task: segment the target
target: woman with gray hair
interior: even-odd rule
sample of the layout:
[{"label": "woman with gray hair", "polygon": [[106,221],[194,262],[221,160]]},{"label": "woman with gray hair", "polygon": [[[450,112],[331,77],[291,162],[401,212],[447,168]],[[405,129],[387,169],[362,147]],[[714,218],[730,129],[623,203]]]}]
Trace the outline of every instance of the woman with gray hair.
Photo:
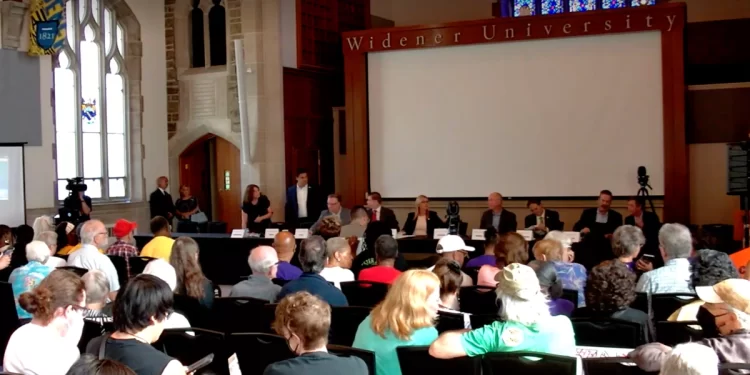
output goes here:
[{"label": "woman with gray hair", "polygon": [[631,271],[635,271],[635,259],[639,254],[645,243],[645,237],[640,228],[630,225],[624,225],[617,228],[613,234],[612,241],[612,250],[614,255],[618,261],[626,265]]},{"label": "woman with gray hair", "polygon": [[112,322],[112,306],[108,302],[108,297],[110,290],[108,278],[105,273],[99,270],[90,270],[81,278],[84,282],[86,293],[86,307],[83,314],[85,320],[92,321],[101,324]]},{"label": "woman with gray hair", "polygon": [[[28,263],[12,271],[8,280],[12,287],[18,318],[23,320],[32,318],[32,314],[23,309],[19,303],[19,298],[23,293],[32,291],[37,285],[54,270],[44,264],[50,256],[50,251],[46,244],[40,241],[31,241],[25,248],[25,253]],[[14,251],[20,251],[19,248]]]},{"label": "woman with gray hair", "polygon": [[66,260],[55,256],[57,250],[58,236],[56,232],[52,231],[45,231],[38,234],[37,240],[45,243],[49,249],[50,255],[44,265],[54,269],[54,268],[63,267],[67,265]]}]

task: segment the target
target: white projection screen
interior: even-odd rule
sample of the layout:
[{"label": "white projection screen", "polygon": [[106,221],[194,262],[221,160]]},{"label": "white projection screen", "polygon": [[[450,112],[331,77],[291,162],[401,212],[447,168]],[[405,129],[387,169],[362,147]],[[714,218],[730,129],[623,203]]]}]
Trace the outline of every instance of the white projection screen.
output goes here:
[{"label": "white projection screen", "polygon": [[637,166],[647,166],[653,195],[664,195],[663,114],[661,35],[658,31],[632,33],[380,52],[368,54],[369,152],[371,189],[388,198],[412,198],[420,194],[438,198],[483,197],[494,190],[511,197],[595,197],[601,189],[611,189],[615,195],[633,195],[638,191]]},{"label": "white projection screen", "polygon": [[6,146],[0,145],[0,224],[4,224],[14,228],[19,225],[26,224],[25,217],[25,197],[24,174],[24,159],[23,146]]}]

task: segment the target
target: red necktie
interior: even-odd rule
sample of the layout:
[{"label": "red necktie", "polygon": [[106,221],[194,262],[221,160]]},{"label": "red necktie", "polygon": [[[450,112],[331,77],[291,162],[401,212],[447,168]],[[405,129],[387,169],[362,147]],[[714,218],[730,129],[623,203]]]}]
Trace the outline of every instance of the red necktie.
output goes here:
[{"label": "red necktie", "polygon": [[377,221],[377,210],[373,210],[372,212],[372,216],[371,221]]}]

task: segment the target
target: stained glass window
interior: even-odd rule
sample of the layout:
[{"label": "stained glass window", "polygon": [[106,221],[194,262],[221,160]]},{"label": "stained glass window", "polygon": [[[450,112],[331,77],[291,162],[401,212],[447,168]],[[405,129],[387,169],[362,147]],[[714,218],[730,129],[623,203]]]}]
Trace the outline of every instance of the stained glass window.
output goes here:
[{"label": "stained glass window", "polygon": [[57,57],[54,75],[56,147],[57,187],[57,199],[64,199],[69,193],[65,190],[66,178],[83,177],[88,187],[86,194],[92,198],[105,200],[126,198],[128,194],[127,184],[128,174],[127,103],[124,56],[125,38],[124,28],[117,23],[114,10],[106,7],[100,0],[69,0],[66,6],[67,40]]},{"label": "stained glass window", "polygon": [[569,8],[571,12],[575,12],[595,10],[596,8],[596,0],[569,0]]},{"label": "stained glass window", "polygon": [[552,14],[561,13],[564,11],[563,0],[542,0],[542,14]]},{"label": "stained glass window", "polygon": [[657,0],[632,0],[631,6],[636,7],[638,6],[655,5],[656,1]]},{"label": "stained glass window", "polygon": [[609,9],[620,8],[625,7],[627,1],[623,0],[603,0],[602,4],[602,8],[605,9]]},{"label": "stained glass window", "polygon": [[519,16],[536,15],[535,6],[535,0],[514,0],[514,16],[518,17]]}]

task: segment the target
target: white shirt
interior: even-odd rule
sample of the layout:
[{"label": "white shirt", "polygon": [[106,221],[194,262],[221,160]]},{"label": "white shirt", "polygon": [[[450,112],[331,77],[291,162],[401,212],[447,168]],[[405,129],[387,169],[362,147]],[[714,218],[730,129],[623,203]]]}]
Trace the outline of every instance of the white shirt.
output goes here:
[{"label": "white shirt", "polygon": [[62,258],[52,256],[47,259],[47,261],[43,264],[51,268],[56,268],[63,267],[67,265],[66,261]]},{"label": "white shirt", "polygon": [[340,283],[343,282],[354,281],[354,275],[351,270],[340,267],[326,267],[320,272],[320,276],[330,282],[333,282],[336,287],[340,289]]},{"label": "white shirt", "polygon": [[158,189],[161,191],[163,195],[166,195],[167,194],[165,190],[159,187]]},{"label": "white shirt", "polygon": [[110,285],[110,291],[114,292],[120,289],[118,274],[114,266],[109,257],[99,252],[97,248],[91,245],[83,245],[80,249],[69,255],[67,265],[92,270],[100,270],[106,275]]},{"label": "white shirt", "polygon": [[30,375],[64,375],[80,356],[79,350],[75,344],[63,338],[51,327],[43,327],[36,324],[28,323],[18,328],[12,335],[8,342],[3,361],[4,371]]},{"label": "white shirt", "polygon": [[300,187],[296,185],[298,212],[298,218],[304,218],[308,217],[307,206],[308,191],[309,185],[305,185],[304,187]]}]

